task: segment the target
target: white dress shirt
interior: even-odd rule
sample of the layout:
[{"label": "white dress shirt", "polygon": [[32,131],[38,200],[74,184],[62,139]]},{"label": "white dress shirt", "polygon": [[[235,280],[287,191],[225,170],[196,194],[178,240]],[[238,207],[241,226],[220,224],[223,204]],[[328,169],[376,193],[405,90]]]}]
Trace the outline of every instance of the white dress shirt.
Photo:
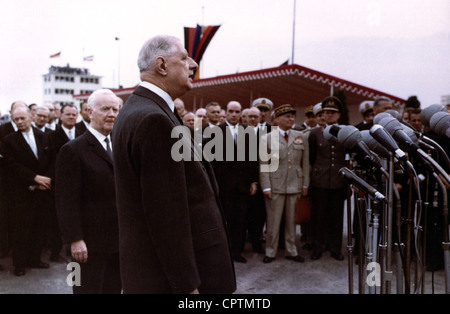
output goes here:
[{"label": "white dress shirt", "polygon": [[37,159],[38,158],[38,154],[36,142],[34,135],[33,130],[28,131],[30,132],[22,132],[22,134],[24,137],[26,141],[32,150]]},{"label": "white dress shirt", "polygon": [[175,106],[173,101],[169,94],[157,86],[149,82],[145,81],[144,81],[140,83],[140,86],[146,88],[155,93],[163,99],[168,105],[172,112],[174,112]]},{"label": "white dress shirt", "polygon": [[107,145],[105,141],[105,138],[108,138],[109,140],[111,150],[112,152],[112,144],[111,140],[110,135],[106,136],[96,130],[90,126],[89,125],[88,131],[90,131],[99,142],[105,150],[106,152],[107,148]]}]

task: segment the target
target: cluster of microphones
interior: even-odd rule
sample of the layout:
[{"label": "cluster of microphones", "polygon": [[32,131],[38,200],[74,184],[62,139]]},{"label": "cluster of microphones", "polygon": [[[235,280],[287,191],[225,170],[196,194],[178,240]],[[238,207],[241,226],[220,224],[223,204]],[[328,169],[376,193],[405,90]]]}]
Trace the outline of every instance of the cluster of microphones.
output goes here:
[{"label": "cluster of microphones", "polygon": [[[420,159],[428,171],[441,174],[445,179],[450,180],[448,175],[437,162],[433,159],[423,150],[435,149],[442,154],[445,161],[449,164],[448,156],[435,141],[425,136],[403,120],[398,112],[394,110],[389,110],[375,116],[372,127],[368,130],[361,131],[354,126],[350,125],[341,126],[337,125],[327,126],[324,131],[324,138],[331,142],[336,141],[341,144],[348,150],[354,153],[354,157],[357,163],[365,167],[386,173],[380,158],[388,159],[392,158],[397,163],[411,165],[408,160],[408,155]],[[450,137],[450,114],[443,105],[432,105],[422,110],[420,117],[422,124],[430,128],[437,135]],[[363,191],[379,200],[385,200],[386,197],[346,167],[342,167],[339,171],[342,176],[346,178],[349,183],[354,185]]]}]

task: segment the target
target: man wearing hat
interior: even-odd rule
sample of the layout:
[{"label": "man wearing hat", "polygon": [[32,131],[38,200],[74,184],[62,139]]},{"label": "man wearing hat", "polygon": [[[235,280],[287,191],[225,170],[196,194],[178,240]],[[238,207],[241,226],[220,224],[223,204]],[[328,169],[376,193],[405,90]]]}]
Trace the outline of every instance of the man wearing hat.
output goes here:
[{"label": "man wearing hat", "polygon": [[280,228],[280,223],[284,214],[285,222],[284,232],[285,244],[285,257],[296,262],[304,262],[304,258],[298,254],[295,242],[295,215],[296,201],[300,195],[305,196],[308,194],[309,179],[309,157],[308,142],[304,137],[303,133],[295,130],[291,129],[295,121],[296,110],[290,105],[286,104],[275,109],[274,114],[274,118],[278,128],[274,128],[271,132],[262,136],[260,145],[265,148],[270,152],[272,157],[278,158],[278,167],[274,167],[268,171],[264,171],[269,163],[273,166],[273,159],[267,162],[260,160],[260,183],[265,197],[267,218],[266,219],[267,228],[265,256],[263,262],[268,263],[272,262],[275,258],[277,253]]},{"label": "man wearing hat", "polygon": [[320,102],[313,106],[313,113],[316,119],[317,124],[318,126],[322,126],[325,125],[324,116],[322,105],[322,103]]},{"label": "man wearing hat", "polygon": [[363,121],[356,125],[354,126],[361,131],[370,129],[370,128],[373,124],[373,120],[375,116],[373,109],[373,106],[374,102],[372,101],[366,101],[368,100],[364,101],[360,104],[359,111],[363,118]]},{"label": "man wearing hat", "polygon": [[267,121],[271,114],[271,112],[273,108],[273,103],[270,99],[262,97],[262,98],[255,99],[252,104],[252,107],[257,107],[260,111],[260,122],[258,125],[259,130],[262,131],[266,131],[268,134],[271,130],[271,126]]},{"label": "man wearing hat", "polygon": [[323,131],[326,125],[336,124],[340,116],[342,105],[338,98],[332,96],[325,98],[322,102],[322,107],[325,125],[311,130],[308,138],[309,144],[309,159],[311,166],[311,174],[310,193],[312,201],[312,211],[311,216],[313,248],[311,259],[316,260],[320,258],[325,249],[329,249],[332,257],[338,260],[344,260],[341,253],[342,239],[344,202],[346,198],[346,182],[339,174],[339,169],[347,165],[345,158],[346,153],[344,146],[336,141],[330,142],[324,138]]},{"label": "man wearing hat", "polygon": [[313,111],[313,106],[310,106],[306,109],[304,117],[304,122],[300,125],[294,124],[294,126],[292,128],[295,130],[303,131],[304,130],[309,130],[317,126],[317,123],[316,118]]}]

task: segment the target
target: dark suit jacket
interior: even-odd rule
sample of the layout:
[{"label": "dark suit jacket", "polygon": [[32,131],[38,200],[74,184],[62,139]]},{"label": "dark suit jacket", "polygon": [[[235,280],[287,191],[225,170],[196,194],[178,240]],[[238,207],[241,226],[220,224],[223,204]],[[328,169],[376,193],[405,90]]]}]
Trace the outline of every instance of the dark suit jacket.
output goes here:
[{"label": "dark suit jacket", "polygon": [[128,99],[118,116],[113,132],[113,144],[114,162],[119,219],[121,272],[124,293],[188,293],[198,288],[201,293],[233,293],[236,288],[234,269],[231,257],[226,229],[219,203],[214,175],[208,163],[197,161],[175,161],[171,156],[172,146],[180,140],[171,137],[172,129],[182,124],[161,97],[140,85]]},{"label": "dark suit jacket", "polygon": [[79,122],[75,124],[76,130],[79,130],[77,131],[81,133],[79,134],[83,134],[87,129],[86,125],[83,121],[79,121]]},{"label": "dark suit jacket", "polygon": [[[236,144],[226,123],[218,125],[222,133],[223,139],[220,149],[221,151],[221,161],[217,160],[213,160],[211,163],[216,177],[219,188],[219,193],[224,194],[233,193],[237,191],[244,194],[249,194],[251,182],[259,182],[258,163],[258,135],[254,135],[254,131],[250,131],[254,137],[239,133],[238,143],[244,140],[243,136],[245,135],[245,143],[244,150]],[[250,159],[250,150],[254,149],[257,153],[253,155],[257,159],[252,161]],[[255,142],[255,146],[252,148],[249,144],[249,137]],[[231,160],[227,161],[227,153],[234,158]],[[230,155],[230,147],[233,146],[234,155]],[[245,159],[240,161],[238,158],[241,153]],[[241,125],[246,129],[247,125]],[[227,139],[231,142],[227,144]],[[218,155],[219,151],[214,154]]]},{"label": "dark suit jacket", "polygon": [[373,126],[373,122],[366,123],[362,122],[358,123],[360,124],[355,125],[356,128],[361,131],[364,130],[368,130]]},{"label": "dark suit jacket", "polygon": [[[64,131],[61,126],[60,126],[50,133],[50,136],[53,142],[53,144],[57,154],[63,145],[70,141],[69,140],[69,139]],[[83,134],[83,131],[78,128],[75,127],[75,138],[76,138]]]},{"label": "dark suit jacket", "polygon": [[17,186],[19,186],[21,191],[27,191],[29,186],[37,184],[33,180],[36,174],[54,178],[54,166],[55,152],[48,135],[33,127],[32,127],[38,151],[39,158],[37,159],[20,131],[15,132],[10,134],[3,139],[3,149],[5,153],[10,171],[15,175],[11,178]]},{"label": "dark suit jacket", "polygon": [[2,139],[6,136],[10,134],[15,132],[15,130],[12,124],[12,122],[6,122],[8,123],[1,124],[0,127],[0,139]]},{"label": "dark suit jacket", "polygon": [[56,161],[55,172],[55,191],[56,209],[62,236],[65,243],[71,243],[83,239],[86,244],[89,253],[117,253],[119,248],[118,225],[115,191],[114,174],[112,161],[105,150],[92,133],[88,131],[61,148]]}]

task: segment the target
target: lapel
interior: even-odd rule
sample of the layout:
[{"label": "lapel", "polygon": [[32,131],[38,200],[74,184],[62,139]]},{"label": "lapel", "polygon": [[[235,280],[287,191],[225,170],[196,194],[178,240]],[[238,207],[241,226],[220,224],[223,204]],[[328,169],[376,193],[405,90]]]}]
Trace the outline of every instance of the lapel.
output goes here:
[{"label": "lapel", "polygon": [[289,147],[294,142],[295,138],[294,134],[293,134],[292,130],[289,130],[287,146]]},{"label": "lapel", "polygon": [[[35,139],[37,149],[38,153],[38,158],[39,160],[44,157],[45,144],[43,140],[42,133],[41,133],[36,129],[32,128]],[[31,151],[31,148],[30,149]],[[34,157],[34,154],[33,155]]]},{"label": "lapel", "polygon": [[112,166],[113,165],[113,161],[112,160],[106,151],[102,146],[97,139],[90,131],[86,131],[86,139],[90,151],[102,158],[106,161]]},{"label": "lapel", "polygon": [[180,121],[180,118],[176,116],[174,112],[171,111],[167,103],[159,96],[155,93],[144,87],[140,86],[138,86],[133,93],[139,96],[141,96],[149,99],[156,103],[166,114],[174,124],[175,126],[182,125],[182,121]]},{"label": "lapel", "polygon": [[[174,126],[182,126],[183,122],[179,116],[169,108],[168,104],[159,96],[155,93],[144,87],[138,86],[133,93],[139,96],[141,96],[149,99],[156,103],[165,113],[169,118],[173,122]],[[201,153],[201,149],[195,149],[196,145],[194,145],[193,141],[193,137],[191,137],[191,141],[190,145],[193,157],[195,155],[195,160],[199,161],[203,159]]]},{"label": "lapel", "polygon": [[[16,131],[17,136],[19,140],[18,139],[18,144],[24,149],[29,156],[29,157],[34,158],[32,159],[36,161],[38,160],[34,154],[32,150],[21,131]],[[36,136],[35,136],[36,146],[38,147]],[[35,133],[33,129],[34,136],[35,135],[36,135],[36,131]],[[39,149],[38,151],[38,157],[39,155]]]}]

